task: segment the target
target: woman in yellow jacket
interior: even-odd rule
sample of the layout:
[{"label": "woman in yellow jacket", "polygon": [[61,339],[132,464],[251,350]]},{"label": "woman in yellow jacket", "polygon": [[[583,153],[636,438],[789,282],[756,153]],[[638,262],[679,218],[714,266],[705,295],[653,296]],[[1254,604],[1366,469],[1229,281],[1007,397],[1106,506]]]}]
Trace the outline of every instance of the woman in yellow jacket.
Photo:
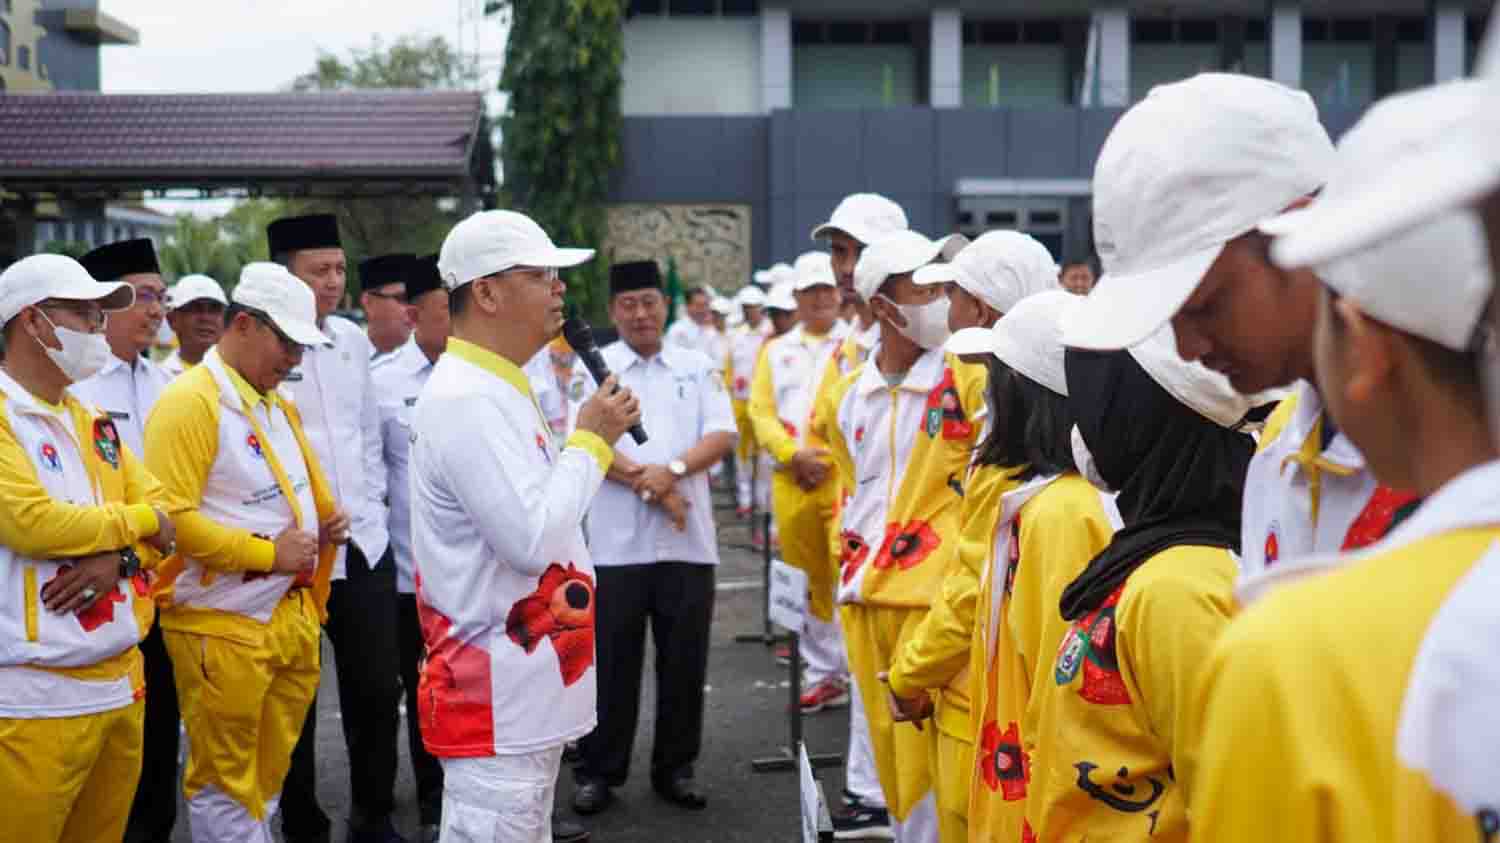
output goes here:
[{"label": "woman in yellow jacket", "polygon": [[1032,690],[1034,723],[1028,718],[1028,744],[1034,740],[1025,818],[1037,840],[1181,841],[1189,831],[1184,759],[1193,742],[1190,694],[1215,639],[1227,623],[1231,610],[1243,480],[1255,444],[1238,426],[1252,408],[1221,377],[1178,358],[1165,331],[1137,348],[1118,352],[1066,351],[1067,386],[1077,422],[1076,459],[1092,481],[1118,492],[1117,503],[1124,525],[1063,592],[1058,608],[1068,628]]}]

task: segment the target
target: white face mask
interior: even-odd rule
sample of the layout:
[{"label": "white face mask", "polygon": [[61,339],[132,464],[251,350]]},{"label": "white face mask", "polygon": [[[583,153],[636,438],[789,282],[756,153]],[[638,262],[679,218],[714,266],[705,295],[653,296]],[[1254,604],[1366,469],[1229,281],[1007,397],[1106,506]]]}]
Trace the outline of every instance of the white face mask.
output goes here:
[{"label": "white face mask", "polygon": [[940,297],[924,305],[902,305],[882,296],[890,304],[898,310],[907,324],[897,328],[901,333],[921,348],[928,350],[941,347],[952,336],[948,324],[949,300],[945,297]]},{"label": "white face mask", "polygon": [[1099,490],[1108,493],[1115,492],[1099,473],[1093,457],[1076,424],[1071,431],[1071,448],[1076,467],[1084,478]]},{"label": "white face mask", "polygon": [[88,333],[57,326],[46,314],[41,313],[52,327],[55,335],[62,346],[60,350],[51,348],[37,338],[50,360],[74,383],[90,378],[104,367],[109,359],[111,352],[103,333]]}]

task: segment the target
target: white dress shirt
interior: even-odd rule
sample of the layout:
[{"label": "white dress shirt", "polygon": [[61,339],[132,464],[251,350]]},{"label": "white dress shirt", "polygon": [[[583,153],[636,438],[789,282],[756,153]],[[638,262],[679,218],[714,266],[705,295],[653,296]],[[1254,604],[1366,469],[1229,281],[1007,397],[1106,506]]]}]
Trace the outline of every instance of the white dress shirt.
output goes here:
[{"label": "white dress shirt", "polygon": [[[344,318],[329,316],[321,328],[334,342],[333,347],[307,349],[301,364],[287,375],[282,387],[290,392],[302,417],[305,433],[332,487],[335,500],[351,519],[351,537],[372,568],[387,550],[386,475],[383,463],[379,412],[370,372],[371,346],[362,329]],[[346,548],[339,548],[332,577],[336,580],[346,577]]]},{"label": "white dress shirt", "polygon": [[172,377],[159,366],[143,357],[137,359],[134,367],[112,354],[103,369],[90,378],[72,385],[69,389],[76,398],[108,414],[124,442],[139,459],[143,459],[144,443],[144,428],[148,415]]},{"label": "white dress shirt", "polygon": [[[615,445],[616,452],[638,463],[665,465],[677,459],[711,433],[737,431],[731,403],[719,368],[704,355],[692,350],[669,346],[647,361],[622,342],[614,342],[601,350],[611,371],[638,397],[648,441],[638,446],[627,433]],[[636,493],[623,484],[606,481],[591,506],[586,528],[596,567],[675,561],[714,565],[720,562],[707,472],[700,472],[677,482],[677,489],[690,504],[685,532],[677,532],[663,508],[642,502]],[[589,381],[585,394],[591,394],[597,387]]]},{"label": "white dress shirt", "polygon": [[372,378],[379,408],[388,494],[388,532],[397,567],[397,588],[400,593],[414,593],[414,570],[411,535],[411,500],[409,484],[409,457],[412,416],[418,396],[432,372],[434,365],[413,339],[388,354],[379,356],[372,365]]},{"label": "white dress shirt", "polygon": [[701,326],[685,314],[673,323],[664,338],[664,345],[697,350],[712,360],[717,368],[722,369],[725,361],[717,354],[720,347],[721,334],[713,326]]}]

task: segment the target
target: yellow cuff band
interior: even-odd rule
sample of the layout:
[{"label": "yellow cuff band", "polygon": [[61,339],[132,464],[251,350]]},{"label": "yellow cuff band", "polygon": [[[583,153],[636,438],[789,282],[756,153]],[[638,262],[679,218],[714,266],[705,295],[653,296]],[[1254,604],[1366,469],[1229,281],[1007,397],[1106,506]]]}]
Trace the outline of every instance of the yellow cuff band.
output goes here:
[{"label": "yellow cuff band", "polygon": [[161,528],[154,508],[148,504],[131,504],[125,507],[124,514],[127,522],[136,540],[156,535]]},{"label": "yellow cuff band", "polygon": [[565,448],[579,448],[592,456],[600,467],[601,471],[607,473],[611,467],[614,457],[613,449],[598,435],[590,431],[576,430],[566,439]]}]

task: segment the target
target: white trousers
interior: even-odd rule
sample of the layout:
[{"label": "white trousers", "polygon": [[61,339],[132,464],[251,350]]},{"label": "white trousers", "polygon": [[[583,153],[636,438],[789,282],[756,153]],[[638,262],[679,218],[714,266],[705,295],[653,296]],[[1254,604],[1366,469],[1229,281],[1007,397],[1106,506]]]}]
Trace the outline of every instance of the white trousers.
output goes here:
[{"label": "white trousers", "polygon": [[758,512],[763,513],[769,511],[771,482],[773,467],[766,452],[757,450],[748,460],[735,453],[737,493],[736,497],[737,507],[741,509],[748,509],[753,501]]},{"label": "white trousers", "polygon": [[833,620],[825,622],[808,612],[804,613],[804,622],[799,641],[801,655],[805,665],[804,676],[805,687],[810,688],[829,678],[836,678],[848,684],[848,667],[843,638],[839,621],[838,607],[834,606]]},{"label": "white trousers", "polygon": [[440,843],[551,843],[551,816],[555,787],[563,750],[562,745],[528,754],[471,758],[441,759],[444,781]]},{"label": "white trousers", "polygon": [[880,784],[871,741],[867,716],[857,682],[849,682],[850,695],[849,741],[846,764],[846,790],[867,806],[884,807],[887,803]]},{"label": "white trousers", "polygon": [[940,837],[935,794],[930,791],[911,811],[905,820],[898,820],[892,817],[892,827],[896,843],[939,843]]},{"label": "white trousers", "polygon": [[279,795],[271,798],[265,803],[265,817],[257,821],[238,801],[209,784],[187,801],[191,839],[196,843],[275,843],[271,823],[278,813]]}]

